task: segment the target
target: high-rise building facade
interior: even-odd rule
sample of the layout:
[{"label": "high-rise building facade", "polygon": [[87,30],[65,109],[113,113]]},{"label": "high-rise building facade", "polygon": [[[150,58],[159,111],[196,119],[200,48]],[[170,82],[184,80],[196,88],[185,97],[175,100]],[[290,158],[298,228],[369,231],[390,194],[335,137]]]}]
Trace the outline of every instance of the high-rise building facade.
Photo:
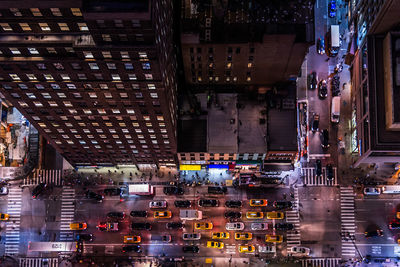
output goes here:
[{"label": "high-rise building facade", "polygon": [[175,166],[176,142],[176,59],[173,44],[173,13],[172,1],[160,0],[111,1],[86,1],[1,1],[0,6],[0,92],[31,121],[44,137],[73,165],[155,164],[159,166]]}]

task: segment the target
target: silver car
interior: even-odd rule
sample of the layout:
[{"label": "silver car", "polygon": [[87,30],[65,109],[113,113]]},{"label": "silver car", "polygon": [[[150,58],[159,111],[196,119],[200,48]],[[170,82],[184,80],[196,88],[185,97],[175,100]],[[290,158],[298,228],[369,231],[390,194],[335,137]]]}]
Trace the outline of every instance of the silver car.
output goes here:
[{"label": "silver car", "polygon": [[244,228],[244,223],[240,222],[237,222],[233,223],[227,223],[226,226],[226,230],[243,230]]},{"label": "silver car", "polygon": [[252,223],[251,226],[251,230],[267,230],[268,228],[268,223]]},{"label": "silver car", "polygon": [[1,187],[0,188],[0,195],[7,195],[8,193],[8,188],[5,186]]},{"label": "silver car", "polygon": [[188,241],[200,240],[201,238],[201,234],[199,233],[183,233],[182,239]]},{"label": "silver car", "polygon": [[160,208],[166,208],[167,206],[167,201],[151,201],[149,204],[149,208],[157,209]]},{"label": "silver car", "polygon": [[261,246],[261,244],[258,248],[259,253],[276,253],[276,246]]},{"label": "silver car", "polygon": [[381,189],[380,188],[372,187],[368,187],[364,188],[364,195],[379,195],[381,193]]}]

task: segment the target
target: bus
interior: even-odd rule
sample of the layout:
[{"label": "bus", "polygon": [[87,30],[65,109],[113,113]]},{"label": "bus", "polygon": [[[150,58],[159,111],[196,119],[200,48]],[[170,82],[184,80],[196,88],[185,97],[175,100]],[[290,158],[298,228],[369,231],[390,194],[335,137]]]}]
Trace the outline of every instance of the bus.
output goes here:
[{"label": "bus", "polygon": [[388,186],[383,186],[382,189],[382,193],[387,194],[400,194],[400,185],[386,185]]},{"label": "bus", "polygon": [[339,51],[340,47],[340,40],[339,25],[331,25],[330,28],[330,30],[326,33],[325,38],[325,46],[326,54],[330,57],[336,57]]},{"label": "bus", "polygon": [[29,252],[35,252],[33,251],[40,252],[75,252],[77,249],[77,242],[29,242],[28,249]]}]

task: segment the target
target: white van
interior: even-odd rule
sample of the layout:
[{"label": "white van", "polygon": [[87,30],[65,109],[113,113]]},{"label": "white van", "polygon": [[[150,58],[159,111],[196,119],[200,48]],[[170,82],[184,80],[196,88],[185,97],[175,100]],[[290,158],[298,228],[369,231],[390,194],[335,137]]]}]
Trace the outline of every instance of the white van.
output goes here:
[{"label": "white van", "polygon": [[341,99],[340,96],[336,96],[332,98],[331,113],[331,122],[336,123],[338,123],[340,118],[340,103]]},{"label": "white van", "polygon": [[180,210],[180,219],[183,220],[201,220],[202,218],[202,211],[194,210]]},{"label": "white van", "polygon": [[400,194],[400,185],[390,185],[388,186],[383,186],[382,189],[382,193],[387,194]]}]

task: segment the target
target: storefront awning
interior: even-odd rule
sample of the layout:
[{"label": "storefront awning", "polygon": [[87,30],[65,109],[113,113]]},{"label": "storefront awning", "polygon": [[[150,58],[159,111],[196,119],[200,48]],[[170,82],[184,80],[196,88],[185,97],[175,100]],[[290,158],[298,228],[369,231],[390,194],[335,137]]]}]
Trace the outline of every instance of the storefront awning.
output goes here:
[{"label": "storefront awning", "polygon": [[181,171],[200,171],[201,169],[201,165],[180,165],[179,167]]}]

